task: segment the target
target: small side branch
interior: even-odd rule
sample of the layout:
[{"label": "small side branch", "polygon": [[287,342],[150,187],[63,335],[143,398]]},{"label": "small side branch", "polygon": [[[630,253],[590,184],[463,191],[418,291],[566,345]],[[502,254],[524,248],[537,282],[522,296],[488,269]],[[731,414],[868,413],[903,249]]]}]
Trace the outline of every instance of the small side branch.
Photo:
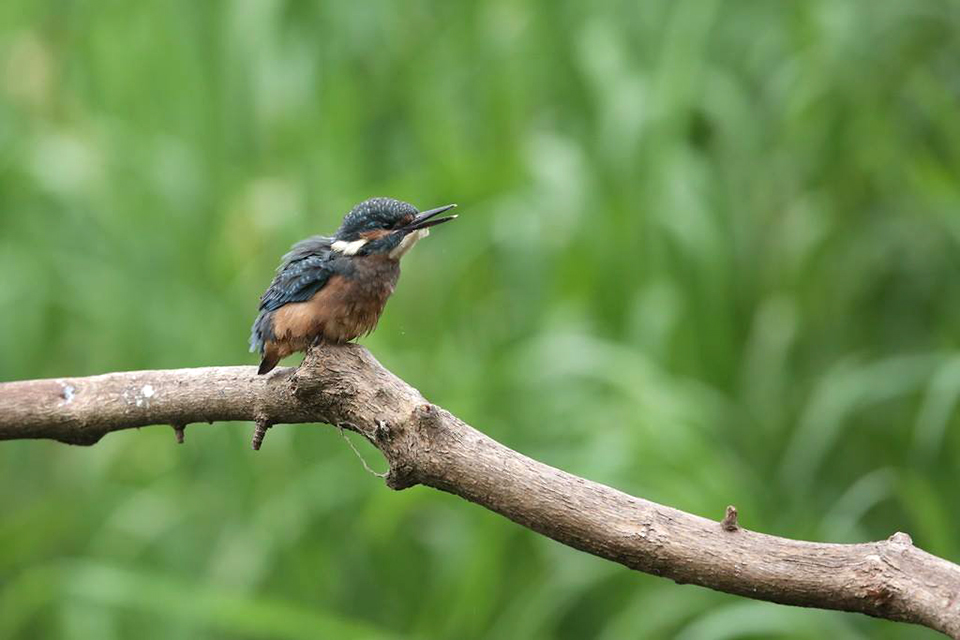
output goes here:
[{"label": "small side branch", "polygon": [[416,390],[382,367],[366,349],[356,345],[315,347],[298,370],[283,369],[258,377],[255,367],[223,367],[118,373],[89,377],[0,383],[0,440],[43,438],[87,446],[114,431],[155,424],[173,425],[179,441],[183,425],[199,422],[252,420],[257,424],[253,445],[257,449],[271,424],[322,422],[357,431],[381,451],[390,466],[384,481],[397,490],[419,484],[445,491],[481,505],[525,527],[570,546],[636,570],[751,598],[799,606],[841,610],[923,625],[960,640],[960,567],[917,548],[907,534],[896,533],[887,540],[857,544],[826,544],[779,538],[741,528],[732,505],[720,523],[635,497],[535,461],[500,444],[425,399]]},{"label": "small side branch", "polygon": [[722,528],[726,531],[731,532],[739,531],[738,516],[738,512],[735,506],[729,504],[726,508],[725,516],[721,522]]},{"label": "small side branch", "polygon": [[272,425],[265,417],[260,417],[255,420],[255,429],[251,445],[253,450],[259,450],[261,446],[267,431]]}]

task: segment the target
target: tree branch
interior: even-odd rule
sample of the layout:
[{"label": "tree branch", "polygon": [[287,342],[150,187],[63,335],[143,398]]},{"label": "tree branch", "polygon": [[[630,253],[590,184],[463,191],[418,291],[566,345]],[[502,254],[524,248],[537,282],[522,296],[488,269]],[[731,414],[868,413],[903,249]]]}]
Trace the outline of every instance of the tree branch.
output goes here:
[{"label": "tree branch", "polygon": [[463,497],[557,541],[636,570],[747,597],[792,605],[858,612],[881,618],[920,624],[960,639],[960,567],[916,548],[906,534],[898,533],[883,541],[858,544],[827,544],[784,539],[742,529],[731,507],[721,523],[638,498],[542,464],[501,445],[425,399],[419,392],[382,367],[364,347],[348,345],[319,347],[310,352],[299,369],[282,369],[269,376],[256,376],[256,367],[223,367],[118,373],[82,378],[51,379],[0,384],[0,439],[48,438],[67,443],[90,445],[112,431],[154,424],[171,424],[180,434],[187,423],[250,419],[264,428],[277,423],[325,422],[361,433],[382,452],[391,467],[385,482],[395,490],[421,484]]}]

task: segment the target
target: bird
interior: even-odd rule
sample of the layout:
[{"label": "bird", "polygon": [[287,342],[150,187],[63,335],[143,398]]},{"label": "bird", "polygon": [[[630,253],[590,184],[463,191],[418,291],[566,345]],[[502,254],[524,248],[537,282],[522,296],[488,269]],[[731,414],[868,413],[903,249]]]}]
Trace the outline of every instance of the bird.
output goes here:
[{"label": "bird", "polygon": [[418,241],[429,235],[431,227],[454,220],[456,215],[440,216],[457,205],[451,204],[421,212],[410,203],[388,197],[375,197],[360,202],[349,211],[333,236],[313,236],[295,244],[283,258],[271,283],[260,299],[258,313],[251,330],[250,350],[261,355],[258,376],[270,373],[284,357],[306,349],[315,343],[345,343],[372,332],[376,327],[388,299],[394,291],[400,274],[400,260]]}]

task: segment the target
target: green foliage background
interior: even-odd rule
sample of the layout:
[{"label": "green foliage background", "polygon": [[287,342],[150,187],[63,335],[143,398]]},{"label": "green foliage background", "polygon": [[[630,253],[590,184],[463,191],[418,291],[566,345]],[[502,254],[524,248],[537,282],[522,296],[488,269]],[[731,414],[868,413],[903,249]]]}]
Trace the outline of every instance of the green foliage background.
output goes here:
[{"label": "green foliage background", "polygon": [[[115,370],[254,363],[245,346],[257,299],[285,248],[306,235],[332,231],[351,204],[373,195],[393,195],[426,207],[458,201],[462,216],[414,250],[378,331],[365,342],[385,364],[437,402],[506,444],[552,465],[705,516],[719,519],[728,502],[739,506],[746,527],[795,538],[864,542],[904,529],[926,550],[960,562],[957,401],[960,386],[960,5],[956,2],[597,1],[386,2],[5,0],[0,15],[0,380],[85,375]],[[631,572],[560,546],[455,498],[420,488],[396,494],[368,475],[334,429],[275,428],[260,453],[249,451],[251,424],[192,426],[182,447],[164,427],[113,434],[92,449],[25,441],[0,445],[0,638],[274,638],[927,638],[926,630],[854,616],[758,603]]]}]

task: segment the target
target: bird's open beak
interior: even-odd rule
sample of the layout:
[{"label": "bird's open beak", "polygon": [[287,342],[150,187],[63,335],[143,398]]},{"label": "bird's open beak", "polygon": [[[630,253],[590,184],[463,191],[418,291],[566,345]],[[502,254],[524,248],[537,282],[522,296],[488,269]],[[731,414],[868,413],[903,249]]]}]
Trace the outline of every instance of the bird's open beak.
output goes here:
[{"label": "bird's open beak", "polygon": [[456,204],[451,204],[422,212],[416,216],[414,220],[408,225],[401,229],[408,233],[416,230],[430,227],[456,219],[456,215],[437,218],[438,215],[456,207]]}]

